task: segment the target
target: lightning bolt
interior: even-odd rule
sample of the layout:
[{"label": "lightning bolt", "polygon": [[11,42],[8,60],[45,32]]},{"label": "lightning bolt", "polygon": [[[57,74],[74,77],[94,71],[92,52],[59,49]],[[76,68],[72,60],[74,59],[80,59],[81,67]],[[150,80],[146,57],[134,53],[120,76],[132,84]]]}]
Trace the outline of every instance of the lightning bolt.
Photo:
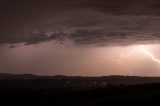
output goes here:
[{"label": "lightning bolt", "polygon": [[129,57],[134,54],[135,50],[136,49],[132,49],[128,54],[121,53],[121,54],[120,58],[123,59]]},{"label": "lightning bolt", "polygon": [[130,75],[133,75],[133,71],[132,73],[131,69],[129,69],[129,68],[126,61],[125,62],[125,58],[132,56],[136,50],[137,49],[133,49],[128,53],[121,53],[120,57],[121,58],[117,59],[118,64],[122,65],[127,72],[129,72]]},{"label": "lightning bolt", "polygon": [[153,61],[158,63],[159,65],[160,63],[160,59],[155,57],[153,53],[148,50],[143,46],[139,46],[138,48],[134,49],[133,49],[128,53],[121,53],[120,58],[116,61],[123,66],[125,70],[127,70],[132,76],[133,74],[133,73],[131,69],[129,69],[129,68],[126,61],[125,60],[126,58],[132,56],[135,52],[136,50],[137,52],[139,47],[139,50],[153,60]]},{"label": "lightning bolt", "polygon": [[140,46],[140,48],[139,46],[140,50],[148,56],[154,61],[160,64],[160,59],[156,58],[153,53],[152,53],[146,49],[145,50],[144,46]]}]

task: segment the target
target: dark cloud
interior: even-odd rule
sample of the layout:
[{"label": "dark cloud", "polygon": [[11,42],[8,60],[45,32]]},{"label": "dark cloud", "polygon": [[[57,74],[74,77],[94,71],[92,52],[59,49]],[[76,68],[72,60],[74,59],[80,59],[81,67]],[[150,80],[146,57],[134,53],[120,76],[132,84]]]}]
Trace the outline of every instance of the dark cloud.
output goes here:
[{"label": "dark cloud", "polygon": [[90,0],[89,4],[93,9],[98,10],[102,12],[107,13],[118,15],[127,15],[125,14],[130,15],[160,15],[160,1],[158,0],[95,0],[91,2],[91,0]]},{"label": "dark cloud", "polygon": [[50,0],[44,1],[32,0],[22,1],[18,0],[12,1],[5,0],[4,3],[2,0],[0,10],[1,14],[0,23],[1,21],[0,30],[0,43],[19,43],[34,44],[51,40],[55,40],[63,42],[66,38],[72,40],[75,44],[80,45],[123,45],[139,43],[144,43],[159,42],[160,36],[159,26],[160,20],[160,0],[98,0],[62,0]]}]

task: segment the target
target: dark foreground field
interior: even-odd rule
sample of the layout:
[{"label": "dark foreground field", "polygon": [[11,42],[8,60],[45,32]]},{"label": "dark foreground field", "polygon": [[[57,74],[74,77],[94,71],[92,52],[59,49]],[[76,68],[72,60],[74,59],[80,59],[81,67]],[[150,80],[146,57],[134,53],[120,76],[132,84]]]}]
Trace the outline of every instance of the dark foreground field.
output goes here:
[{"label": "dark foreground field", "polygon": [[1,88],[0,91],[1,103],[10,104],[21,104],[19,105],[26,104],[42,104],[40,105],[50,104],[59,106],[62,105],[71,105],[75,106],[80,105],[80,106],[87,105],[89,106],[106,104],[122,104],[130,102],[131,103],[153,103],[158,102],[160,99],[160,84],[143,84],[145,85],[125,86],[124,85],[118,86],[110,86],[103,88],[85,89],[77,90],[75,87],[74,89],[70,88],[48,89],[42,90],[44,89],[35,90],[20,88],[4,88],[6,89]]},{"label": "dark foreground field", "polygon": [[[141,103],[146,104],[151,103],[152,105],[156,103],[159,103],[160,99],[160,83],[156,82],[157,83],[150,83],[150,80],[155,81],[157,81],[152,79],[156,79],[158,80],[160,78],[147,78],[138,78],[139,80],[139,84],[137,81],[137,77],[115,77],[115,76],[110,79],[110,83],[111,82],[115,81],[113,80],[118,78],[118,79],[121,83],[118,84],[108,84],[104,83],[105,79],[107,83],[106,78],[100,78],[103,79],[101,86],[101,81],[100,81],[96,78],[71,78],[65,77],[65,78],[61,76],[62,77],[50,78],[36,78],[32,77],[23,79],[21,78],[14,79],[12,78],[2,78],[0,81],[0,103],[11,104],[28,105],[33,105],[31,104],[40,105],[45,105],[49,104],[55,106],[59,106],[63,105],[66,106],[70,105],[75,106],[89,106],[115,104],[124,104],[129,103],[129,105],[134,104],[139,104]],[[137,83],[131,84],[126,83],[122,83],[125,78],[125,80],[132,79],[131,82],[136,82]],[[93,81],[98,83],[87,85],[90,84],[88,83]],[[66,79],[67,83],[67,84],[61,82],[65,82]],[[144,82],[145,80],[145,84],[142,84],[143,80]],[[119,80],[122,80],[123,78],[122,82]],[[148,83],[146,81],[149,80]]]}]

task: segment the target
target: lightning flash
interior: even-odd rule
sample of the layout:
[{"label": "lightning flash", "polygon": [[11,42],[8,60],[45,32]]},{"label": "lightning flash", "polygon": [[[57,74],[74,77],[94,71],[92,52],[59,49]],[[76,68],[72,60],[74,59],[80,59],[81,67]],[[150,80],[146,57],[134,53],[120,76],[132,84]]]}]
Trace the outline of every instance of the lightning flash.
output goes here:
[{"label": "lightning flash", "polygon": [[156,58],[153,53],[152,53],[146,49],[145,48],[144,46],[141,46],[139,47],[142,52],[148,56],[154,61],[160,64],[160,59]]},{"label": "lightning flash", "polygon": [[143,53],[151,59],[153,59],[151,60],[159,64],[160,64],[160,59],[155,57],[155,55],[144,46],[139,46],[134,48],[129,52],[127,53],[122,53],[121,52],[120,57],[121,58],[117,59],[117,62],[123,66],[125,70],[126,70],[131,74],[133,75],[133,73],[129,68],[128,66],[127,68],[127,65],[126,58],[131,57],[133,55],[134,55],[135,52],[142,52]]}]

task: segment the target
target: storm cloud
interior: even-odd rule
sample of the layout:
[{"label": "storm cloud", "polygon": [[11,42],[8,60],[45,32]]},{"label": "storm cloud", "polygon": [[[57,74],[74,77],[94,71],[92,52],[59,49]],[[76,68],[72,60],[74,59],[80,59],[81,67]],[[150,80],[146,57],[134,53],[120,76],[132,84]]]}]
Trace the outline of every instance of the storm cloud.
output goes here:
[{"label": "storm cloud", "polygon": [[5,0],[7,1],[1,3],[1,15],[0,22],[1,20],[0,30],[0,44],[9,43],[18,43],[33,44],[55,40],[59,42],[62,42],[68,39],[73,41],[75,45],[124,45],[148,43],[158,43],[160,40],[160,8],[160,2],[157,0],[133,0],[135,1],[127,0],[79,0],[75,1],[71,0],[66,1],[62,0],[42,1],[32,1],[28,0],[23,2],[17,0],[13,1],[9,1]]}]

